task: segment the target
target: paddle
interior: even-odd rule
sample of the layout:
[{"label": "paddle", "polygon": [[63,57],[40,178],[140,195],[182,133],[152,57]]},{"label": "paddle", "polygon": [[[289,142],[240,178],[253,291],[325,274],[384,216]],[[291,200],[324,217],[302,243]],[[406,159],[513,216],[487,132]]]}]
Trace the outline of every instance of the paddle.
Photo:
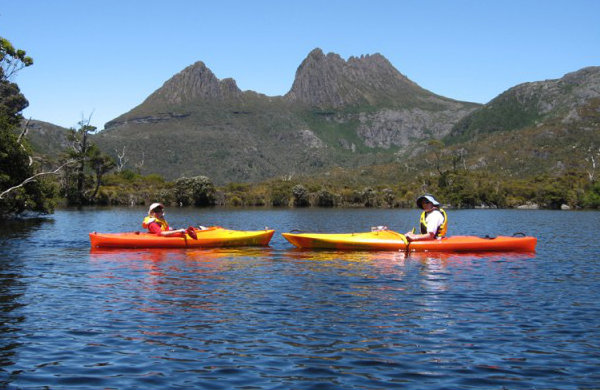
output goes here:
[{"label": "paddle", "polygon": [[198,237],[193,226],[189,226],[186,230],[186,232],[192,239],[197,240],[198,240]]},{"label": "paddle", "polygon": [[[402,242],[406,245],[405,249],[405,253],[407,256],[410,252],[410,243],[406,237],[406,235],[404,234],[398,233]],[[412,233],[416,232],[414,226],[411,232]]]},{"label": "paddle", "polygon": [[[409,243],[405,235],[400,233],[394,232],[392,232],[398,235],[400,240],[406,245],[406,249],[408,252],[409,244]],[[374,232],[385,230],[387,231],[388,230],[387,226],[376,226],[378,227],[373,227],[372,226],[371,231]],[[413,231],[414,233],[414,229],[413,227]]]},{"label": "paddle", "polygon": [[407,250],[408,248],[409,243],[405,235],[400,233],[399,234],[400,240],[407,246]]}]

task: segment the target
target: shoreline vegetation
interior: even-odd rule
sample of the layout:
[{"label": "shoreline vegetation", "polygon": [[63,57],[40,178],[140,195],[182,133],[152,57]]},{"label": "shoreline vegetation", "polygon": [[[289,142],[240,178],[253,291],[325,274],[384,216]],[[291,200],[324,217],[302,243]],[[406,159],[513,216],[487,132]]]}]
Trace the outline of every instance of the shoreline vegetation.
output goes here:
[{"label": "shoreline vegetation", "polygon": [[374,176],[368,172],[363,175],[365,180],[358,180],[354,175],[352,184],[348,184],[348,172],[311,177],[285,178],[269,180],[261,183],[232,183],[216,187],[207,176],[177,179],[171,182],[155,174],[145,176],[126,170],[105,175],[96,197],[90,204],[104,206],[129,206],[144,205],[157,201],[171,206],[222,207],[275,207],[376,208],[414,208],[416,198],[423,193],[434,193],[447,208],[464,209],[491,208],[512,209],[600,209],[600,183],[589,184],[584,176],[574,174],[558,177],[541,176],[531,179],[501,179],[493,175],[480,172],[458,172],[443,178],[434,174],[399,180],[394,184],[370,184]]}]

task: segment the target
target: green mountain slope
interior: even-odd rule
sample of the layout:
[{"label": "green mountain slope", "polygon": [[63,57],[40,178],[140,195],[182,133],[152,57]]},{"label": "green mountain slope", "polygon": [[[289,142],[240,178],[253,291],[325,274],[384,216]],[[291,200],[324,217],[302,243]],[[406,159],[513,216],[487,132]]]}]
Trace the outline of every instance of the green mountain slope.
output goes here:
[{"label": "green mountain slope", "polygon": [[26,122],[28,127],[27,134],[27,138],[35,153],[51,159],[55,159],[69,146],[69,142],[67,138],[68,134],[68,130],[62,127],[50,123],[37,120],[31,120],[29,121],[23,120],[23,127]]},{"label": "green mountain slope", "polygon": [[207,175],[217,183],[237,181],[257,181],[276,176],[292,176],[330,167],[355,167],[393,160],[397,151],[409,149],[414,142],[432,137],[439,138],[447,134],[455,122],[479,106],[441,97],[419,87],[402,75],[381,55],[353,57],[346,61],[334,54],[324,54],[317,48],[311,52],[298,69],[293,86],[285,96],[270,97],[251,91],[240,91],[233,79],[220,80],[201,62],[192,65],[170,79],[137,107],[106,124],[105,129],[93,138],[103,150],[111,152],[125,148],[129,161],[146,173],[159,173],[170,179],[184,176]]},{"label": "green mountain slope", "polygon": [[588,104],[590,100],[600,96],[600,67],[590,67],[565,75],[562,79],[541,81],[521,84],[506,91],[482,107],[463,118],[459,122],[445,138],[446,143],[454,143],[470,139],[478,135],[502,131],[516,130],[539,125],[557,119],[561,119],[568,123],[574,123],[578,121],[578,109]]},{"label": "green mountain slope", "polygon": [[[310,177],[312,187],[329,186],[359,188],[363,186],[385,186],[396,188],[408,199],[414,194],[402,192],[436,188],[449,197],[454,193],[487,192],[486,188],[472,188],[463,183],[485,179],[494,192],[504,191],[504,184],[515,181],[557,183],[564,188],[572,184],[575,196],[585,184],[597,180],[600,170],[600,67],[585,68],[558,79],[526,83],[513,87],[483,106],[451,100],[424,90],[394,69],[384,57],[377,54],[344,60],[335,54],[325,54],[316,48],[299,66],[293,86],[286,95],[271,97],[251,91],[240,91],[232,79],[218,80],[202,62],[192,65],[170,79],[136,108],[106,124],[105,129],[92,137],[105,152],[115,155],[125,150],[128,168],[145,173],[158,173],[170,179],[186,176],[207,175],[218,184],[234,182],[258,182],[268,179],[305,180]],[[38,152],[54,156],[65,144],[65,130],[43,122],[35,122],[28,136]],[[521,200],[532,197],[523,183]]]},{"label": "green mountain slope", "polygon": [[332,183],[333,188],[339,188],[346,183],[352,187],[392,188],[405,205],[412,205],[411,201],[420,191],[435,192],[446,202],[455,206],[470,207],[485,205],[504,207],[515,207],[531,201],[540,203],[541,207],[559,208],[564,205],[598,207],[593,194],[597,190],[600,173],[600,67],[592,67],[568,74],[562,79],[523,84],[510,89],[463,119],[441,140],[431,139],[415,143],[411,152],[400,155],[395,163],[374,165],[355,170],[330,170],[321,178],[321,182]]}]

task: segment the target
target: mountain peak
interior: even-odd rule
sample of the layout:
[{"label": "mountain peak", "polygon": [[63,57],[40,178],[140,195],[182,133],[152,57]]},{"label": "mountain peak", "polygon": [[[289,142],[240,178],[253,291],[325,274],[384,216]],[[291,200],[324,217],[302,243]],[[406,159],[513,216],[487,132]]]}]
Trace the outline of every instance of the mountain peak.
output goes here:
[{"label": "mountain peak", "polygon": [[389,61],[379,53],[357,57],[350,57],[347,62],[337,54],[333,53],[324,54],[320,47],[312,50],[298,68],[294,82],[291,89],[286,95],[287,101],[301,103],[320,108],[339,108],[343,106],[364,104],[369,105],[374,105],[396,99],[405,100],[408,95],[422,94],[426,92],[395,69]]},{"label": "mountain peak", "polygon": [[229,78],[220,81],[214,74],[202,61],[198,61],[183,70],[164,83],[162,87],[149,96],[146,102],[155,103],[165,103],[171,105],[176,105],[194,102],[200,100],[213,100],[222,101],[227,99],[238,98],[242,93],[233,79]]}]

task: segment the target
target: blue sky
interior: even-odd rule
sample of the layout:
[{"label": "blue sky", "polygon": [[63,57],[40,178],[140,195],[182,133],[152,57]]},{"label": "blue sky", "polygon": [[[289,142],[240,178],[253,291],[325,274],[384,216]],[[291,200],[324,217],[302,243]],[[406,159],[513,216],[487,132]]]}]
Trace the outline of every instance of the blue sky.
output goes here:
[{"label": "blue sky", "polygon": [[291,87],[297,68],[310,51],[317,47],[344,57],[381,53],[402,73],[421,86],[437,94],[459,100],[485,103],[512,86],[525,82],[557,78],[587,66],[600,66],[600,0],[543,1],[521,0],[490,1],[484,0],[391,1],[383,0],[309,0],[297,1],[275,0],[164,1],[104,0],[0,0],[0,34],[34,58],[34,65],[21,71],[14,79],[31,104],[23,115],[67,127],[75,127],[82,118],[92,117],[91,123],[101,130],[106,122],[134,108],[172,76],[196,61],[203,61],[219,79],[233,77],[242,90],[252,90],[272,96],[285,94]]}]

